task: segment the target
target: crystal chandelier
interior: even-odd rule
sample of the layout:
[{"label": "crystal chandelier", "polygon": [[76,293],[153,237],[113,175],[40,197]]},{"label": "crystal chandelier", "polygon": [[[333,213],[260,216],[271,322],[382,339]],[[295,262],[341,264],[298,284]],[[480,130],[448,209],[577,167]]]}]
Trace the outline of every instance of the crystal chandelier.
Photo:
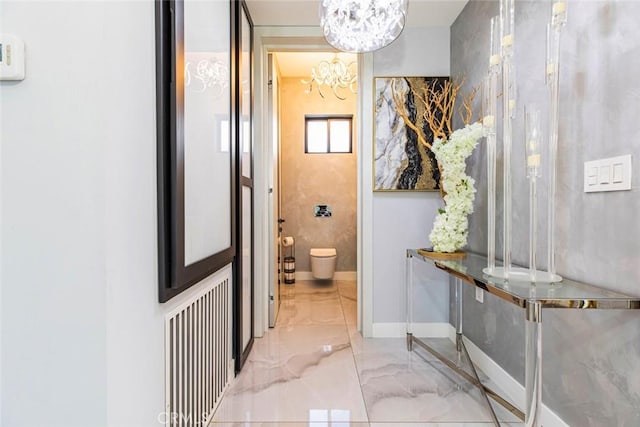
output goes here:
[{"label": "crystal chandelier", "polygon": [[328,86],[332,89],[335,96],[342,101],[347,98],[339,95],[339,90],[348,88],[352,93],[356,93],[357,81],[357,73],[351,69],[355,66],[355,62],[346,64],[336,55],[331,62],[324,60],[319,62],[317,66],[313,67],[311,71],[311,80],[300,80],[304,84],[309,85],[308,89],[304,92],[308,94],[312,92],[314,82],[317,84],[318,92],[323,99],[324,97],[321,88],[322,84]]},{"label": "crystal chandelier", "polygon": [[320,20],[324,35],[328,43],[341,51],[357,53],[374,51],[388,45],[398,37],[404,28],[408,0],[321,0],[320,7]]}]

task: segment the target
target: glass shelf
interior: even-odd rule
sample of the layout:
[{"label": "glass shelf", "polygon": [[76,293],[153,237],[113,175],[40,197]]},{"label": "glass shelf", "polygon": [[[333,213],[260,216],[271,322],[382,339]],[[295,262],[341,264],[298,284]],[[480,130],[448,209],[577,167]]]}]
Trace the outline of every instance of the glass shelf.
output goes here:
[{"label": "glass shelf", "polygon": [[[541,304],[542,308],[604,309],[640,309],[640,297],[626,295],[610,291],[591,285],[570,280],[565,278],[561,282],[546,284],[535,284],[525,281],[506,280],[489,276],[483,273],[483,269],[487,267],[487,257],[467,252],[466,258],[453,260],[437,260],[421,255],[416,249],[408,249],[407,256],[418,258],[432,263],[437,267],[462,280],[523,308],[534,302]],[[498,261],[495,266],[499,266]]]}]

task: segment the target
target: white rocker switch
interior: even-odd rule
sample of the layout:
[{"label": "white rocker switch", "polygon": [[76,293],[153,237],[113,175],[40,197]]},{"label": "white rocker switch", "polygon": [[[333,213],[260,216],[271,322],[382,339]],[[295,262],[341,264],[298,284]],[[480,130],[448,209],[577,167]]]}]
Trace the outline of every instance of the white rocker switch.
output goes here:
[{"label": "white rocker switch", "polygon": [[612,182],[615,183],[622,183],[623,181],[623,164],[621,163],[617,163],[613,165],[613,177]]},{"label": "white rocker switch", "polygon": [[599,173],[599,181],[598,179],[599,184],[606,184],[610,183],[611,179],[610,177],[611,173],[611,168],[608,164],[604,166],[600,166]]}]

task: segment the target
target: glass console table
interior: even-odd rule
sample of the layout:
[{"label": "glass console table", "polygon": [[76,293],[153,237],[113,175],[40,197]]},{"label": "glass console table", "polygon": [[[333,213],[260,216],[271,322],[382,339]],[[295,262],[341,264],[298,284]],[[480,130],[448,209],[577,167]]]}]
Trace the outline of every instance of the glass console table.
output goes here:
[{"label": "glass console table", "polygon": [[[594,286],[565,279],[558,283],[534,285],[528,282],[509,281],[488,276],[481,271],[488,265],[486,257],[470,253],[463,259],[451,260],[433,259],[423,255],[414,249],[408,249],[406,254],[407,344],[409,352],[415,343],[429,352],[470,382],[479,387],[490,409],[494,424],[498,427],[500,424],[488,400],[489,396],[513,413],[525,422],[526,427],[541,427],[542,343],[541,337],[542,327],[542,310],[546,308],[563,309],[640,309],[640,297],[634,297],[608,291]],[[475,286],[525,310],[526,324],[525,379],[526,399],[526,411],[523,413],[492,390],[481,383],[462,340],[462,282]],[[415,260],[430,263],[445,271],[455,278],[455,298],[456,314],[455,319],[457,352],[464,354],[468,360],[472,373],[468,373],[436,351],[423,341],[413,336],[413,290],[414,282],[413,265]]]}]

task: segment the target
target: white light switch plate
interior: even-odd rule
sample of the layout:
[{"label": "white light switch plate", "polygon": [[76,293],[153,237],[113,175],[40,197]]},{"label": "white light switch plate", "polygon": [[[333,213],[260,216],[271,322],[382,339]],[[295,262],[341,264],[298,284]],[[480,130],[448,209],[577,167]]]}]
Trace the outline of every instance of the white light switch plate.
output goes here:
[{"label": "white light switch plate", "polygon": [[475,298],[477,302],[483,303],[484,301],[484,293],[483,289],[477,288],[475,288]]},{"label": "white light switch plate", "polygon": [[631,155],[621,156],[590,161],[584,163],[584,192],[622,191],[631,189],[632,166]]}]

